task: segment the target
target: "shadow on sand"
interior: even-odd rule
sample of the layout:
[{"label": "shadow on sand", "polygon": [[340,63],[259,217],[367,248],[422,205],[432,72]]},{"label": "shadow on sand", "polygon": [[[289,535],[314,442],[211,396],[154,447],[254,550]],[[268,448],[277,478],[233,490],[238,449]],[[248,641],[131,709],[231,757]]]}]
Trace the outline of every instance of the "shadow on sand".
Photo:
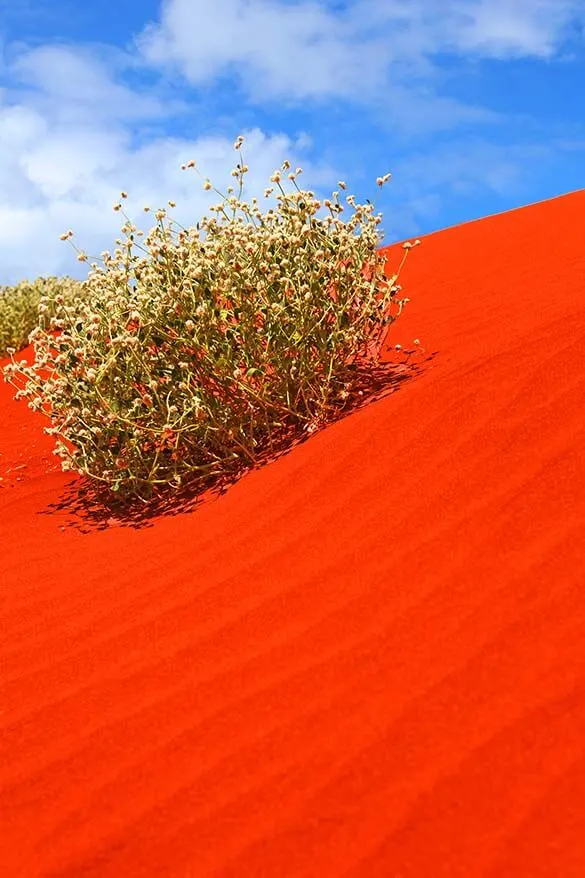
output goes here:
[{"label": "shadow on sand", "polygon": [[[138,500],[121,501],[109,490],[100,489],[84,478],[78,478],[64,490],[58,502],[51,504],[39,514],[68,513],[68,519],[65,525],[86,533],[122,526],[138,529],[152,526],[157,517],[184,514],[194,511],[205,503],[214,502],[245,474],[276,460],[316,434],[309,435],[306,431],[292,430],[273,439],[272,447],[259,455],[255,466],[246,465],[222,478],[215,477],[206,484],[198,483],[196,488],[186,485],[178,489],[168,489],[145,502]],[[400,363],[385,362],[361,371],[346,405],[327,421],[317,432],[359,410],[396,392],[403,384],[424,372],[433,355],[427,355],[415,363],[409,359]]]}]

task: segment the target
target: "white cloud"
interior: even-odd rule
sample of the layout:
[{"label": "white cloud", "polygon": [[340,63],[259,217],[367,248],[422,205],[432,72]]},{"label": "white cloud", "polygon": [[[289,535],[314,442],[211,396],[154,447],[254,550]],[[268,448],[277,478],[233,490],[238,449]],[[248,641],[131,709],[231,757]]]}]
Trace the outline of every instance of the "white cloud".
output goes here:
[{"label": "white cloud", "polygon": [[461,55],[507,59],[511,57],[549,58],[560,50],[573,24],[585,22],[585,7],[582,0],[441,0],[412,0],[408,3],[398,0],[350,0],[349,7],[354,26],[359,29],[361,21],[369,21],[371,27],[383,30],[392,46],[392,51],[400,56],[417,53],[428,58],[445,51]]},{"label": "white cloud", "polygon": [[222,4],[212,4],[205,0],[164,0],[160,22],[150,23],[138,40],[139,47],[148,62],[163,67],[177,67],[192,84],[199,85],[227,73],[234,75],[254,99],[301,100],[307,98],[343,97],[369,102],[409,77],[428,75],[437,54],[448,52],[476,57],[550,57],[559,50],[572,23],[585,21],[584,0],[441,0],[349,0],[342,7],[305,0],[293,3],[282,0],[222,0]]},{"label": "white cloud", "polygon": [[[254,95],[297,99],[312,95],[324,97],[340,94],[358,97],[363,88],[364,73],[368,79],[368,89],[383,85],[384,53],[380,40],[371,38],[354,49],[349,27],[342,17],[332,13],[316,2],[284,3],[277,0],[222,0],[221,4],[212,4],[205,0],[172,0],[163,4],[161,22],[149,25],[137,41],[147,61],[159,65],[177,64],[192,84],[200,84],[228,71],[240,77]],[[361,54],[366,49],[370,52],[366,64]]]},{"label": "white cloud", "polygon": [[49,110],[56,121],[74,125],[80,119],[84,124],[89,121],[94,125],[121,121],[128,123],[145,119],[161,118],[185,110],[185,104],[176,100],[170,102],[144,90],[138,91],[116,81],[113,75],[122,73],[134,63],[132,58],[125,56],[123,52],[105,47],[91,51],[80,47],[46,45],[29,50],[16,57],[10,68],[10,79],[13,88],[29,106],[45,111]]},{"label": "white cloud", "polygon": [[[72,227],[78,246],[93,256],[114,247],[122,219],[112,208],[122,190],[129,191],[128,211],[139,227],[146,229],[152,224],[142,211],[144,204],[156,209],[172,199],[178,203],[174,216],[186,225],[198,220],[211,201],[195,174],[181,172],[180,164],[194,157],[205,174],[221,187],[229,183],[229,171],[236,159],[230,138],[200,136],[194,139],[158,136],[137,147],[132,141],[132,126],[121,111],[137,97],[142,122],[163,116],[164,102],[153,96],[140,106],[139,94],[117,83],[100,60],[66,46],[49,50],[36,49],[16,61],[14,70],[27,75],[27,91],[20,94],[18,103],[0,105],[0,283],[13,283],[23,278],[66,273],[83,276],[87,269],[78,263],[70,245],[59,240],[59,234]],[[285,158],[302,163],[308,144],[306,137],[294,140],[284,134],[267,135],[257,128],[247,133],[247,161],[250,166],[250,190],[260,196],[272,172]],[[335,175],[325,166],[306,167],[313,186]]]},{"label": "white cloud", "polygon": [[459,16],[460,26],[456,27],[454,18],[452,25],[452,42],[457,49],[464,52],[471,52],[494,57],[527,56],[546,58],[553,56],[560,48],[572,23],[585,20],[585,9],[582,0],[477,0],[465,2],[452,3],[454,13]]}]

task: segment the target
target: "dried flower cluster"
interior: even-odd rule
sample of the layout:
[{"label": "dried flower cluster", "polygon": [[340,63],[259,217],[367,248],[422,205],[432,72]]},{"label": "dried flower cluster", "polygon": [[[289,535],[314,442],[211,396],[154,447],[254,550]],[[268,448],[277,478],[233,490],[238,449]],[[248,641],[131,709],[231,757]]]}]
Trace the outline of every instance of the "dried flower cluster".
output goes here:
[{"label": "dried flower cluster", "polygon": [[[371,204],[358,204],[352,194],[344,198],[352,213],[344,222],[339,190],[321,203],[312,191],[301,190],[296,182],[303,169],[292,172],[288,161],[272,175],[266,198],[275,194],[275,206],[262,210],[257,200],[243,201],[244,178],[248,170],[242,155],[243,138],[237,138],[238,162],[232,173],[238,192],[231,185],[210,212],[195,226],[185,229],[169,217],[166,207],[155,212],[156,223],[146,236],[134,226],[118,203],[113,207],[125,217],[117,249],[91,264],[83,298],[59,297],[57,313],[32,331],[36,360],[32,367],[13,359],[4,374],[33,408],[47,413],[64,468],[83,474],[125,496],[147,499],[165,488],[194,483],[198,488],[255,463],[259,456],[288,437],[314,431],[347,404],[361,370],[376,359],[388,326],[403,307],[397,275],[384,277],[384,258],[378,250],[380,220]],[[286,177],[292,184],[288,192],[282,184]],[[192,160],[182,167],[199,170]],[[202,177],[204,189],[215,188]]]},{"label": "dried flower cluster", "polygon": [[28,344],[29,335],[39,322],[39,308],[43,299],[43,313],[54,317],[55,301],[57,295],[72,301],[82,295],[83,284],[70,278],[42,277],[32,282],[25,280],[14,286],[0,287],[0,357],[5,356],[10,350],[19,351]]}]

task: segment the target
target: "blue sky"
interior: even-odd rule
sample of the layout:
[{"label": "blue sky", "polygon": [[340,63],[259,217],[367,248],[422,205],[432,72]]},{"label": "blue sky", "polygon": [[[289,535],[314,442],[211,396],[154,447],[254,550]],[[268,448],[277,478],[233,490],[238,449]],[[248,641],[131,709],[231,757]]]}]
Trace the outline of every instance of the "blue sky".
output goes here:
[{"label": "blue sky", "polygon": [[[159,207],[174,198],[178,220],[194,222],[209,203],[196,176],[181,173],[179,165],[193,157],[216,184],[226,183],[233,160],[232,141],[244,133],[251,193],[261,194],[271,172],[286,158],[303,167],[306,186],[327,195],[341,178],[359,198],[372,197],[384,216],[385,242],[416,235],[585,187],[585,0],[259,0],[130,0],[116,4],[102,0],[84,5],[68,0],[0,0],[0,284],[49,273],[82,276],[86,270],[58,234],[72,227],[80,247],[93,255],[114,247],[120,221],[111,209],[122,189],[129,192],[129,212],[146,230],[142,206]],[[389,170],[393,173],[392,183],[379,194],[374,179]]]}]

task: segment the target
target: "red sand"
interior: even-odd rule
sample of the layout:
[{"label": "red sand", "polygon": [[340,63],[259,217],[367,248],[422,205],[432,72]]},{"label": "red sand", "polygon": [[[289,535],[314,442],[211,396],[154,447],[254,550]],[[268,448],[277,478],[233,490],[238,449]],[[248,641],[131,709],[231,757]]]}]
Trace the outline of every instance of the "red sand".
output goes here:
[{"label": "red sand", "polygon": [[418,336],[435,356],[426,371],[392,395],[337,423],[275,463],[245,478],[218,501],[139,530],[117,526],[82,534],[68,511],[45,514],[71,479],[57,471],[39,418],[0,389],[1,677],[0,872],[10,878],[105,876],[368,878],[511,876],[585,876],[585,416],[585,191],[552,201],[431,235],[408,260],[402,280],[412,303],[392,331],[393,344]]}]

